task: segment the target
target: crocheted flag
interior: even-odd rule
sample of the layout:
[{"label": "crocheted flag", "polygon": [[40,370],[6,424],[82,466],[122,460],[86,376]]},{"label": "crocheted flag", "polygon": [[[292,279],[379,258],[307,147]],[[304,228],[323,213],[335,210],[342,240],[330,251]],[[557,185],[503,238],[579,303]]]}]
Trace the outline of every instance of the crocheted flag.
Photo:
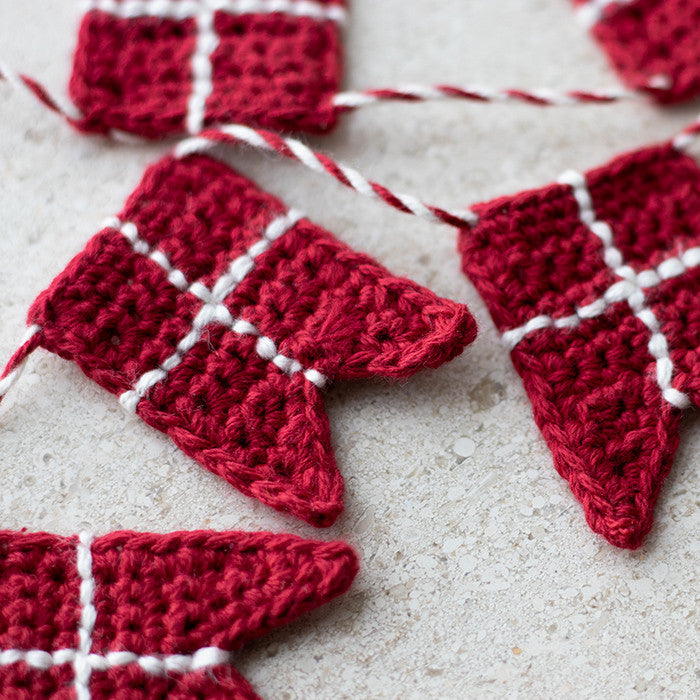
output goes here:
[{"label": "crocheted flag", "polygon": [[190,532],[165,535],[118,532],[92,540],[91,536],[63,537],[42,533],[0,532],[0,693],[3,698],[152,698],[156,697],[254,700],[258,697],[248,682],[233,668],[231,651],[347,591],[359,567],[355,553],[345,543],[307,541],[291,535],[231,532]]},{"label": "crocheted flag", "polygon": [[617,546],[636,548],[651,527],[654,506],[679,440],[680,409],[700,403],[700,172],[695,161],[669,144],[629,153],[586,175],[569,172],[557,184],[476,207],[481,220],[473,230],[461,232],[460,243],[464,270],[477,286],[505,340],[531,400],[535,418],[552,452],[557,471],[569,481],[572,491],[582,503],[591,528]]},{"label": "crocheted flag", "polygon": [[198,133],[205,124],[238,122],[285,131],[293,130],[326,131],[334,125],[337,113],[330,100],[339,88],[341,65],[339,27],[346,17],[345,0],[89,0],[80,31],[69,89],[73,101],[85,117],[77,125],[92,131],[120,130],[152,138],[187,132]]},{"label": "crocheted flag", "polygon": [[221,162],[200,154],[178,159],[170,156],[149,169],[119,217],[108,222],[35,302],[27,315],[34,335],[6,368],[7,382],[24,356],[38,345],[76,363],[89,377],[119,397],[123,406],[166,434],[186,453],[248,495],[318,526],[330,525],[342,509],[343,484],[334,459],[320,390],[328,380],[373,377],[403,378],[453,359],[476,336],[475,322],[466,307],[438,297],[410,281],[396,277],[367,256],[355,252]]},{"label": "crocheted flag", "polygon": [[577,7],[579,15],[608,55],[612,63],[630,87],[649,91],[659,102],[673,102],[690,98],[700,93],[700,0],[572,0]]}]

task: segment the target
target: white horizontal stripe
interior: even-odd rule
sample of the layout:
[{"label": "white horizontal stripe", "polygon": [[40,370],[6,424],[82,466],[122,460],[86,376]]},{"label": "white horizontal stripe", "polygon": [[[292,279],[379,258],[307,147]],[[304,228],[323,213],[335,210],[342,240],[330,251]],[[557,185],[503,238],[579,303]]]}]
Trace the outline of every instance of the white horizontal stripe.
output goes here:
[{"label": "white horizontal stripe", "polygon": [[602,241],[604,260],[614,273],[622,278],[609,287],[602,297],[587,305],[576,308],[575,315],[557,319],[547,315],[539,315],[521,326],[504,332],[502,336],[504,344],[512,351],[528,334],[546,328],[561,328],[577,326],[581,321],[596,318],[603,314],[611,304],[626,301],[635,314],[651,333],[648,349],[655,362],[657,383],[665,400],[679,408],[690,407],[690,399],[672,386],[674,367],[669,353],[668,342],[654,313],[646,304],[644,289],[658,286],[663,281],[677,277],[700,264],[700,247],[690,248],[680,255],[667,258],[655,268],[637,273],[625,263],[621,251],[615,247],[612,229],[606,222],[597,219],[592,199],[585,176],[572,170],[561,175],[560,183],[569,185],[579,206],[579,219]]},{"label": "white horizontal stripe", "polygon": [[505,345],[511,350],[531,332],[550,327],[561,328],[578,326],[583,320],[593,319],[605,313],[611,304],[624,301],[629,301],[638,290],[656,287],[664,281],[681,275],[693,268],[700,266],[700,246],[686,250],[682,255],[669,258],[661,263],[657,268],[646,270],[636,274],[636,283],[627,279],[614,283],[600,298],[585,306],[576,308],[574,315],[556,318],[546,315],[537,316],[521,326],[504,332],[502,336]]},{"label": "white horizontal stripe", "polygon": [[341,24],[345,23],[348,14],[343,6],[325,4],[311,0],[131,0],[83,0],[84,11],[98,10],[120,18],[157,17],[166,19],[181,20],[197,17],[204,11],[222,11],[234,15],[247,14],[280,13],[298,17],[307,17],[320,20],[328,20]]},{"label": "white horizontal stripe", "polygon": [[152,675],[163,675],[167,673],[186,673],[231,663],[231,653],[216,647],[203,647],[188,655],[169,654],[139,655],[129,651],[114,651],[103,654],[91,653],[93,632],[97,616],[94,600],[96,586],[91,549],[94,536],[83,531],[78,538],[76,553],[76,566],[80,580],[79,596],[80,610],[78,625],[78,648],[65,648],[50,652],[38,649],[8,649],[0,651],[0,667],[23,663],[33,669],[47,671],[56,666],[72,664],[75,678],[74,683],[75,693],[78,700],[91,700],[90,681],[93,671],[103,671],[135,663],[146,673]]},{"label": "white horizontal stripe", "polygon": [[[167,672],[186,673],[230,663],[232,655],[228,651],[215,647],[205,647],[199,649],[190,655],[140,655],[127,651],[112,651],[104,655],[92,653],[86,655],[86,661],[90,671],[105,671],[109,669],[137,663],[147,673],[153,675],[161,675]],[[0,666],[7,666],[22,662],[35,669],[45,671],[57,666],[75,662],[76,658],[82,655],[78,650],[67,648],[51,652],[37,649],[29,650],[12,649],[0,651]]]}]

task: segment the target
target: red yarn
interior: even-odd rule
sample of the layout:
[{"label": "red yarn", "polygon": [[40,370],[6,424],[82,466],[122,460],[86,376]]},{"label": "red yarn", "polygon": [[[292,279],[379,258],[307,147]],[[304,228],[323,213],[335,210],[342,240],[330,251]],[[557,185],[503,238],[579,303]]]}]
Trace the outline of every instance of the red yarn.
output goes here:
[{"label": "red yarn", "polygon": [[[617,546],[637,548],[652,525],[654,505],[678,444],[679,407],[700,402],[700,172],[695,162],[667,144],[626,154],[586,176],[592,207],[587,213],[583,187],[577,201],[570,185],[558,184],[477,206],[481,222],[471,231],[464,229],[459,237],[464,270],[473,281],[486,302],[496,324],[513,347],[512,358],[533,404],[534,416],[554,456],[554,464],[583,505],[590,527]],[[607,231],[613,232],[610,245],[602,243]]]},{"label": "red yarn", "polygon": [[227,653],[347,591],[359,567],[354,551],[342,542],[313,542],[290,535],[232,532],[218,533],[200,531],[164,535],[118,532],[94,540],[37,533],[0,532],[0,692],[3,698],[72,697],[112,698],[195,697],[252,700],[258,697],[249,684],[232,666]]},{"label": "red yarn", "polygon": [[[466,307],[441,298],[410,281],[396,277],[365,255],[356,253],[321,228],[285,209],[282,203],[221,162],[195,154],[180,160],[169,157],[149,169],[118,219],[95,236],[31,307],[28,321],[41,327],[37,335],[39,345],[76,363],[92,379],[116,395],[150,425],[169,434],[182,450],[247,494],[320,527],[331,524],[342,509],[343,484],[332,453],[328,423],[319,389],[325,378],[405,377],[455,358],[476,335],[476,326]],[[238,282],[220,286],[232,269]]]},{"label": "red yarn", "polygon": [[[274,11],[280,3],[258,0],[259,9],[250,10],[235,0],[214,13],[209,8],[218,4],[203,0],[199,3],[158,2],[142,0],[141,7],[129,15],[124,0],[111,4],[93,0],[93,9],[87,12],[81,25],[70,86],[71,97],[85,117],[80,127],[93,131],[121,130],[150,138],[200,130],[205,124],[239,122],[285,131],[296,130],[322,132],[334,127],[337,115],[330,98],[338,91],[341,72],[341,48],[337,22],[313,13],[342,12],[345,0],[287,0],[287,11]],[[196,85],[203,87],[204,109],[195,127],[187,129],[192,109],[190,102]],[[201,39],[208,26],[206,16],[212,14],[210,39]],[[305,12],[305,4],[314,6]],[[198,64],[202,73],[196,74]]]},{"label": "red yarn", "polygon": [[[612,63],[629,86],[648,91],[660,102],[675,102],[691,98],[700,93],[700,0],[634,0],[630,2],[612,2],[603,9],[600,17],[592,29],[592,33],[607,53]],[[576,5],[583,7],[593,4],[588,0],[572,0]]]}]

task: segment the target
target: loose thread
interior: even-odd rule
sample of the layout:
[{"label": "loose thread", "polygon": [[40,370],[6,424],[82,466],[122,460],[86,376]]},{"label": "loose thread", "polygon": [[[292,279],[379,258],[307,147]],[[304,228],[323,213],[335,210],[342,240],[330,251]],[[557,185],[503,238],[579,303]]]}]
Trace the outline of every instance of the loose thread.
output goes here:
[{"label": "loose thread", "polygon": [[4,80],[17,89],[27,91],[37,100],[51,111],[57,114],[75,128],[81,130],[83,117],[71,103],[70,108],[62,106],[58,100],[52,96],[48,89],[32,77],[14,71],[4,62],[0,61],[0,80]]},{"label": "loose thread", "polygon": [[460,228],[475,226],[478,220],[477,214],[470,210],[447,210],[434,205],[426,204],[412,195],[399,194],[380,184],[366,178],[355,169],[337,162],[325,155],[313,150],[296,139],[282,137],[275,133],[242,125],[229,125],[218,128],[206,129],[197,137],[183,141],[175,149],[176,156],[181,157],[194,153],[211,151],[217,144],[245,144],[260,150],[274,152],[289,159],[294,160],[317,172],[326,173],[345,186],[371,198],[380,200],[397,210],[437,223],[443,223]]},{"label": "loose thread", "polygon": [[27,331],[23,339],[20,347],[9,360],[0,378],[0,402],[20,377],[25,367],[27,361],[32,352],[40,345],[41,337],[41,328],[37,325],[33,325]]},{"label": "loose thread", "polygon": [[700,136],[700,116],[680,132],[676,136],[673,140],[673,144],[675,148],[681,151],[684,151],[690,147]]},{"label": "loose thread", "polygon": [[[560,106],[590,104],[608,104],[635,97],[636,92],[619,89],[561,91],[550,89],[525,90],[516,88],[500,89],[477,85],[459,86],[442,84],[430,85],[409,84],[388,88],[381,88],[337,93],[332,99],[332,105],[340,112],[348,112],[367,105],[387,101],[421,102],[445,99],[482,102],[501,102],[514,101],[537,106]],[[62,104],[47,88],[34,78],[15,71],[0,60],[0,80],[4,80],[18,89],[27,91],[44,106],[60,116],[72,126],[81,131],[86,131],[85,118],[72,103]],[[197,114],[189,118],[191,134],[195,132],[194,125],[203,120],[201,96],[199,96]],[[106,135],[116,139],[122,138],[122,132],[111,130]],[[206,34],[203,50],[211,50],[211,37]]]}]

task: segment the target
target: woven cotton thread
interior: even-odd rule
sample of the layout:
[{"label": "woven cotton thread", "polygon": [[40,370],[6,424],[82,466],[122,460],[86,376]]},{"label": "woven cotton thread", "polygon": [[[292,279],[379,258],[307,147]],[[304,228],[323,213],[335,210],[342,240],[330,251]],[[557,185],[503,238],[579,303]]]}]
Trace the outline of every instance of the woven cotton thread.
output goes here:
[{"label": "woven cotton thread", "polygon": [[241,125],[231,125],[217,129],[208,129],[200,136],[181,142],[175,149],[176,156],[181,157],[194,153],[211,153],[217,143],[245,144],[260,150],[271,151],[296,161],[317,172],[328,174],[342,184],[365,196],[382,201],[397,210],[423,218],[434,223],[445,223],[455,226],[474,225],[478,218],[471,210],[452,211],[424,203],[413,195],[400,194],[366,178],[355,169],[334,161],[328,157],[311,149],[296,139],[282,137],[270,132]]},{"label": "woven cotton thread", "polygon": [[81,608],[80,615],[80,623],[78,631],[79,641],[79,648],[73,661],[75,672],[75,686],[78,700],[90,700],[89,684],[92,667],[89,661],[92,645],[92,636],[97,614],[94,605],[95,582],[92,569],[92,556],[91,549],[93,538],[91,534],[84,532],[79,535],[77,547],[77,570],[80,577],[80,588],[79,599]]}]

